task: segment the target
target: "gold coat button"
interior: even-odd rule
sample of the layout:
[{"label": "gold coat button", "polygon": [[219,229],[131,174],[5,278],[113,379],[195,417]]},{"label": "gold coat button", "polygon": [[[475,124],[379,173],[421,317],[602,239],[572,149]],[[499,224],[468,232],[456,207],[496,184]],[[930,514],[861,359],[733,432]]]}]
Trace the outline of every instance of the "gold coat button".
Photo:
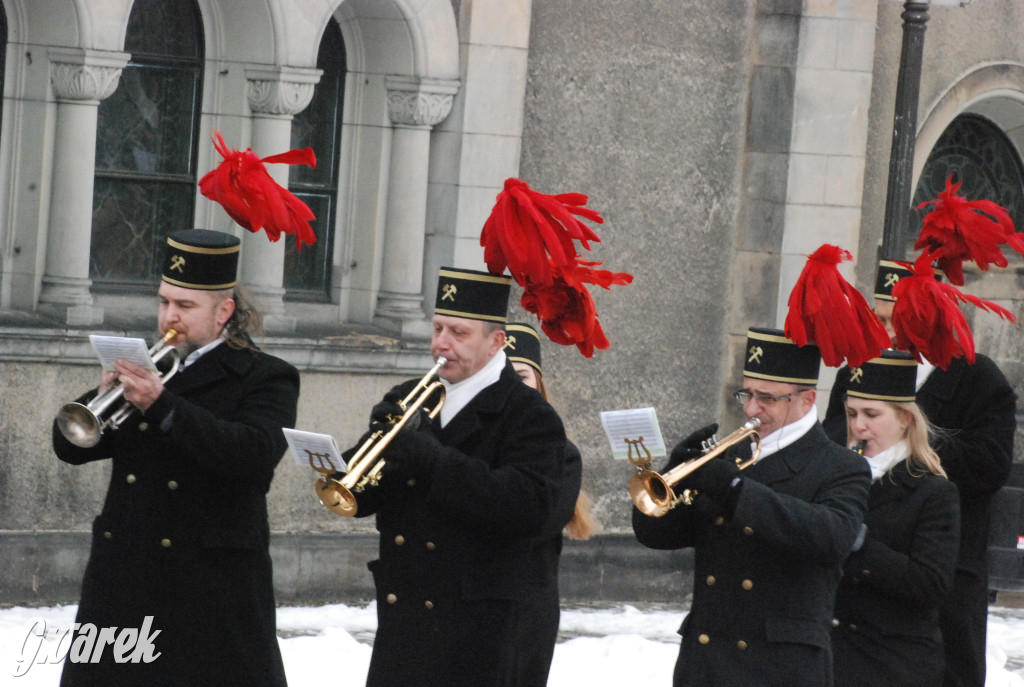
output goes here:
[{"label": "gold coat button", "polygon": [[740,639],[737,643],[737,648],[741,651],[742,651],[746,650],[748,646],[746,642]]},{"label": "gold coat button", "polygon": [[408,487],[413,487],[417,484],[415,478],[409,478],[406,483]]},{"label": "gold coat button", "polygon": [[434,608],[434,604],[430,601],[429,600],[425,601],[424,605],[427,610],[430,610]]},{"label": "gold coat button", "polygon": [[390,604],[395,604],[397,601],[397,597],[394,593],[389,593],[386,598],[386,601]]},{"label": "gold coat button", "polygon": [[751,527],[747,526],[743,528],[743,532],[744,534],[749,536],[753,534],[753,530]]},{"label": "gold coat button", "polygon": [[177,490],[177,489],[179,485],[175,480],[170,480],[167,484],[168,489],[172,491]]},{"label": "gold coat button", "polygon": [[172,544],[171,540],[169,538],[165,538],[161,540],[161,546],[165,548],[170,548]]},{"label": "gold coat button", "polygon": [[706,579],[706,584],[709,586],[714,585],[716,581],[716,578],[712,575],[708,575]]},{"label": "gold coat button", "polygon": [[129,484],[134,484],[136,481],[136,476],[133,474],[128,474],[126,477],[126,482]]},{"label": "gold coat button", "polygon": [[394,539],[395,544],[399,546],[403,545],[405,543],[405,539],[404,536],[400,535],[396,535]]},{"label": "gold coat button", "polygon": [[432,551],[436,549],[436,545],[432,542],[427,542],[426,545],[427,550]]},{"label": "gold coat button", "polygon": [[706,634],[701,633],[698,637],[698,642],[703,645],[705,645],[709,643],[710,639],[710,637]]},{"label": "gold coat button", "polygon": [[108,540],[111,540],[113,536],[111,532],[109,531],[104,531],[103,533],[103,537]]},{"label": "gold coat button", "polygon": [[849,626],[849,628],[851,631],[855,631],[858,629],[856,624],[852,624],[852,622]]},{"label": "gold coat button", "polygon": [[714,523],[716,526],[720,526],[724,525],[725,521],[725,519],[723,516],[719,516],[715,518]]},{"label": "gold coat button", "polygon": [[748,579],[744,579],[741,584],[742,588],[749,591],[753,588],[753,583],[752,581]]},{"label": "gold coat button", "polygon": [[144,421],[143,421],[139,423],[138,427],[139,431],[147,431],[149,427],[148,423]]},{"label": "gold coat button", "polygon": [[834,627],[839,627],[841,623],[837,618],[833,618],[831,622],[833,628]]}]

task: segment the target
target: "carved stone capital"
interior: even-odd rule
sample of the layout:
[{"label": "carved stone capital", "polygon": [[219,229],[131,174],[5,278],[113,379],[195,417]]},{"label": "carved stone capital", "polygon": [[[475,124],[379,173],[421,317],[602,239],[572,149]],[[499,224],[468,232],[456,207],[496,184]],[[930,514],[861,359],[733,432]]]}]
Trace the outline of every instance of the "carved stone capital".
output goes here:
[{"label": "carved stone capital", "polygon": [[307,107],[312,99],[315,87],[322,75],[322,70],[316,69],[289,67],[247,66],[246,70],[248,102],[254,113],[271,115],[294,116]]},{"label": "carved stone capital", "polygon": [[388,76],[385,80],[387,105],[389,118],[392,124],[405,126],[432,127],[442,122],[451,110],[454,96],[458,91],[460,84],[457,80],[431,79],[418,77]]},{"label": "carved stone capital", "polygon": [[50,81],[57,100],[84,102],[98,102],[110,96],[117,88],[121,72],[130,59],[130,54],[82,49],[52,48],[49,52],[51,62]]}]

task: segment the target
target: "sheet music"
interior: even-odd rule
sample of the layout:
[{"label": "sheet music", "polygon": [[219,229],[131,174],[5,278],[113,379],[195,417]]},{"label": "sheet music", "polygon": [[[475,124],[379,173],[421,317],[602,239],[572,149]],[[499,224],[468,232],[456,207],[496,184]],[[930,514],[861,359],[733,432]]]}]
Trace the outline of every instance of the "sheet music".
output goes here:
[{"label": "sheet music", "polygon": [[283,431],[297,466],[316,468],[324,467],[332,472],[345,471],[346,463],[342,457],[333,436],[288,428],[284,428]]},{"label": "sheet music", "polygon": [[148,347],[143,339],[138,338],[94,335],[90,335],[89,339],[93,349],[104,370],[112,370],[114,361],[118,359],[123,359],[150,370],[157,369],[148,351]]},{"label": "sheet music", "polygon": [[667,453],[654,407],[612,411],[604,411],[600,413],[602,423],[611,446],[613,458],[620,460],[627,460],[628,448],[625,439],[635,440],[643,436],[643,444],[650,452],[652,457],[664,457]]}]

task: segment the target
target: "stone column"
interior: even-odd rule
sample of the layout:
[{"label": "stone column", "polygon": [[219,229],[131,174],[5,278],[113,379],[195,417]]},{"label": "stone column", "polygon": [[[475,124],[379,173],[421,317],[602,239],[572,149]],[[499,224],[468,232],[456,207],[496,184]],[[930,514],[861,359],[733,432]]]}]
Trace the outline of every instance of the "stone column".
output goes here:
[{"label": "stone column", "polygon": [[389,119],[393,125],[381,283],[374,323],[402,336],[429,337],[430,329],[426,321],[422,292],[430,138],[431,128],[445,119],[451,109],[454,95],[459,89],[458,81],[413,77],[388,76],[385,81]]},{"label": "stone column", "polygon": [[[293,117],[309,104],[323,71],[318,69],[287,67],[249,66],[245,69],[248,85],[247,98],[253,114],[251,148],[259,157],[267,157],[291,150],[291,126]],[[255,234],[245,233],[241,258],[240,279],[253,293],[264,316],[265,328],[270,331],[295,331],[296,319],[285,315],[283,298],[284,254],[285,242],[296,240],[290,235],[283,235],[279,241],[272,244],[262,230]],[[266,165],[267,172],[283,187],[287,188],[290,166],[282,164]]]},{"label": "stone column", "polygon": [[52,48],[49,52],[51,63],[50,81],[57,101],[54,131],[54,152],[45,266],[40,297],[41,309],[53,312],[70,325],[100,324],[103,320],[103,310],[94,306],[89,275],[96,140],[99,102],[112,94],[117,87],[121,71],[130,59],[130,54],[70,48]]}]

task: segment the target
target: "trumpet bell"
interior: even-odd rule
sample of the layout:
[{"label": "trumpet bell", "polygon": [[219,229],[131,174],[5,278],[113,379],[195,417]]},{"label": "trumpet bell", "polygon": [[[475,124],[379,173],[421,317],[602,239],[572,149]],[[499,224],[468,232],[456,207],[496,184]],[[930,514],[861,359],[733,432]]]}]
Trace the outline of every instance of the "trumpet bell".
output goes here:
[{"label": "trumpet bell", "polygon": [[323,476],[315,482],[315,491],[322,504],[333,512],[341,516],[352,517],[356,515],[358,508],[358,504],[351,490],[346,487],[336,480]]},{"label": "trumpet bell", "polygon": [[64,437],[73,444],[81,448],[90,448],[96,445],[102,437],[103,423],[93,411],[86,405],[75,402],[69,402],[61,408],[56,418],[57,425]]},{"label": "trumpet bell", "polygon": [[657,500],[651,495],[649,486],[652,474],[660,476],[657,472],[648,469],[635,472],[630,481],[629,490],[633,504],[643,513],[650,517],[662,517],[672,508],[671,498]]}]

